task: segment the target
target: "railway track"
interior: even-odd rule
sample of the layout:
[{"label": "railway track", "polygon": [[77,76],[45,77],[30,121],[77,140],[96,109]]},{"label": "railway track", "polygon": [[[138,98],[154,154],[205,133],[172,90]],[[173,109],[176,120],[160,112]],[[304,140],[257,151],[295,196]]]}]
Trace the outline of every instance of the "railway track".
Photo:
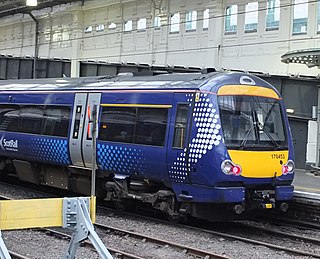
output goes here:
[{"label": "railway track", "polygon": [[11,251],[9,251],[9,253],[12,258],[13,259],[32,259],[29,257],[27,257],[21,254]]},{"label": "railway track", "polygon": [[[243,236],[242,237],[243,233],[236,232],[235,234],[224,233],[211,230],[202,229],[202,231],[211,234],[220,236],[227,239],[231,239],[253,244],[256,245],[260,245],[268,247],[268,248],[280,251],[284,251],[291,254],[302,256],[307,256],[313,258],[320,258],[320,254],[316,254],[312,251],[304,251],[297,249],[291,248],[284,246],[275,244],[270,242],[262,241],[261,242],[262,236],[258,238],[259,240]],[[283,237],[304,242],[305,243],[310,243],[314,245],[320,246],[320,241],[316,239],[302,236],[281,231],[274,230],[270,230],[260,227],[247,226],[243,225],[244,227],[252,230],[257,233],[264,234],[268,233],[272,237]],[[285,241],[281,243],[286,243]],[[238,223],[241,224],[243,223]]]},{"label": "railway track", "polygon": [[[119,235],[136,239],[139,242],[148,242],[167,247],[169,247],[187,255],[203,258],[228,258],[223,255],[216,254],[206,251],[155,238],[139,233],[123,229],[108,225],[98,223],[94,225],[101,236],[102,235],[113,233],[115,235]],[[227,230],[229,233],[222,231],[187,225],[176,224],[175,227],[183,228],[209,234],[215,237],[220,237],[229,240],[235,240],[256,245],[264,246],[277,251],[284,251],[290,254],[302,256],[307,256],[313,258],[320,258],[320,254],[316,254],[312,251],[304,251],[299,249],[295,249],[264,241],[259,238],[258,240],[245,236],[241,233],[237,232],[230,234],[231,230]],[[238,225],[239,228],[249,230],[253,232],[263,233],[273,237],[286,238],[292,240],[298,240],[311,245],[312,246],[319,246],[320,250],[320,241],[314,238],[290,233],[278,230],[272,230],[257,226],[247,225],[242,222],[232,223]],[[109,251],[115,254],[120,255],[124,258],[144,258],[129,253],[108,247]],[[98,213],[101,214],[111,213],[120,215],[120,213],[112,209],[98,206]],[[71,237],[59,231],[46,229],[42,231],[66,238],[70,238]],[[172,224],[166,221],[139,215],[139,219],[144,219],[163,224]],[[127,216],[136,218],[138,214],[134,214],[126,212],[121,212],[121,216]],[[91,246],[87,241],[86,245]]]},{"label": "railway track", "polygon": [[[45,233],[45,234],[54,236],[65,240],[65,239],[70,240],[72,236],[63,232],[48,228],[43,228],[36,231],[40,231]],[[124,259],[145,259],[142,257],[138,256],[128,253],[124,251],[109,247],[108,248],[109,252],[114,255],[119,256]],[[82,245],[89,246],[87,247],[93,248],[93,247],[92,243],[88,241],[84,241],[83,243],[82,241]]]},{"label": "railway track", "polygon": [[[127,238],[132,238],[144,243],[145,244],[147,242],[163,246],[164,247],[173,249],[185,255],[192,257],[210,259],[228,259],[229,257],[211,252],[198,249],[192,247],[179,244],[145,235],[110,226],[102,224],[98,223],[94,224],[96,228],[100,233],[100,238],[102,235],[106,236],[110,236],[113,232],[114,235],[123,236]],[[112,247],[108,247],[108,251],[119,256],[122,258],[135,259],[142,259],[146,257],[144,257],[119,250]],[[41,231],[57,236],[61,238],[69,238],[70,240],[71,236],[60,231],[49,229],[41,229]],[[87,246],[93,247],[89,241],[84,241],[83,244]],[[104,234],[101,233],[104,232]]]},{"label": "railway track", "polygon": [[[141,234],[136,233],[122,229],[109,226],[103,224],[95,223],[95,227],[100,230],[100,235],[110,236],[111,231],[114,235],[129,237],[144,243],[148,242],[168,248],[173,249],[179,252],[192,258],[219,259],[228,259],[229,257],[211,252],[198,249],[188,246],[175,243],[161,239]],[[48,235],[60,238],[64,240],[66,239],[70,240],[72,236],[62,231],[60,231],[49,228],[42,228],[40,229],[35,229],[35,231],[40,231]],[[137,255],[121,250],[108,246],[109,252],[124,259],[142,259],[146,257],[144,257]],[[90,241],[85,241],[81,243],[91,248],[94,248]],[[9,200],[12,199],[6,196],[0,195],[0,199],[5,200]],[[46,193],[36,192],[40,195],[46,197]],[[25,189],[29,192],[28,188]]]},{"label": "railway track", "polygon": [[288,211],[288,216],[293,220],[298,221],[316,226],[317,225],[319,229],[320,227],[320,196],[319,194],[305,193],[297,191],[295,191],[294,196],[294,198],[291,204],[291,208]]},{"label": "railway track", "polygon": [[228,257],[207,251],[202,250],[172,242],[165,240],[157,238],[152,237],[147,235],[141,234],[135,232],[129,231],[111,226],[106,225],[97,223],[93,224],[98,228],[105,231],[110,231],[119,233],[138,239],[143,240],[143,242],[147,241],[150,242],[164,246],[169,246],[174,249],[179,250],[186,254],[202,258],[211,259],[211,258],[224,259],[228,258]]},{"label": "railway track", "polygon": [[[235,240],[256,245],[261,245],[279,251],[284,251],[290,254],[302,256],[307,256],[313,258],[320,258],[320,254],[314,254],[314,252],[304,251],[299,250],[283,246],[278,245],[268,242],[253,239],[247,237],[241,236],[242,233],[237,232],[233,234],[227,233],[223,231],[219,231],[208,229],[202,227],[198,227],[182,224],[174,224],[178,227],[186,228],[191,230],[198,231],[220,237],[230,240]],[[242,223],[242,222],[232,223],[233,224],[238,224],[242,226],[242,230],[244,228],[250,229],[256,232],[261,233],[267,233],[274,237],[285,237],[294,240],[299,240],[305,243],[311,243],[312,245],[316,245],[320,247],[320,240],[314,238],[293,234],[286,232],[278,230],[274,230],[266,229],[262,227],[254,226],[250,226]],[[156,219],[139,215],[139,217],[147,220],[151,220],[156,221],[163,224],[172,224],[160,219]],[[107,209],[103,207],[99,207],[100,209],[105,210],[109,210],[115,213],[115,211],[111,209]],[[135,216],[137,215],[129,213],[126,215]],[[231,228],[226,231],[230,231]],[[123,214],[123,212],[120,213]]]},{"label": "railway track", "polygon": [[267,211],[266,213],[262,214],[258,214],[258,218],[266,222],[278,225],[287,226],[298,227],[301,229],[316,229],[320,230],[320,195],[318,194],[307,193],[296,191],[294,193],[294,198],[292,202],[290,202],[289,210],[284,214],[271,212]]}]

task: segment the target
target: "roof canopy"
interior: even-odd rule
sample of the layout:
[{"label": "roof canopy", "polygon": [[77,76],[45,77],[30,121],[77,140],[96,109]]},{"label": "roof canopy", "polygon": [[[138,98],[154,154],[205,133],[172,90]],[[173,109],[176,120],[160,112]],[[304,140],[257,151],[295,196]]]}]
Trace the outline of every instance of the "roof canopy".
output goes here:
[{"label": "roof canopy", "polygon": [[44,8],[51,7],[58,5],[65,4],[78,1],[80,2],[84,2],[84,0],[38,0],[38,5],[36,6],[26,6],[26,0],[4,0],[0,1],[0,18],[7,16],[16,14],[21,13],[27,13],[34,10],[39,10]]},{"label": "roof canopy", "polygon": [[281,56],[281,61],[288,64],[291,63],[295,63],[304,64],[308,66],[309,68],[317,66],[320,68],[320,62],[319,64],[320,56],[320,48],[310,48],[312,49],[307,49],[292,51],[288,52]]}]

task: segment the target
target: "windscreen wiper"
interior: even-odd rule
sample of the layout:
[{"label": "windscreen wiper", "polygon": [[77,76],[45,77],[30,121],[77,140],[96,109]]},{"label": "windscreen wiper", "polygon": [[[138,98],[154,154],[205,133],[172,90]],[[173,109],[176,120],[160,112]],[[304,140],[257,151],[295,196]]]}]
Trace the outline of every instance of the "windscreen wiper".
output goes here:
[{"label": "windscreen wiper", "polygon": [[279,145],[271,135],[259,121],[258,124],[259,130],[261,129],[271,141],[275,147],[276,150],[278,150],[282,148],[283,147]]},{"label": "windscreen wiper", "polygon": [[243,140],[241,141],[239,149],[245,149],[247,141],[248,141],[248,138],[255,126],[255,124],[254,122],[246,134]]}]

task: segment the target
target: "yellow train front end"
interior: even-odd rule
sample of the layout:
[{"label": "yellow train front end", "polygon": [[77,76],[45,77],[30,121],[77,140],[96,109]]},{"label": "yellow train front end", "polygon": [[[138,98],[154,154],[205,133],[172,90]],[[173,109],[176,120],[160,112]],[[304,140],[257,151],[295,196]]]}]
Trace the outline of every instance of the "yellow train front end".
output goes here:
[{"label": "yellow train front end", "polygon": [[281,97],[275,89],[271,87],[244,84],[224,85],[219,88],[217,93],[221,122],[228,158],[221,163],[221,171],[228,175],[238,176],[238,180],[242,182],[245,187],[246,193],[246,201],[242,204],[237,204],[234,208],[235,212],[239,214],[246,210],[256,209],[258,207],[267,209],[277,207],[284,211],[288,209],[287,201],[291,199],[293,195],[293,187],[291,184],[293,180],[294,166],[293,158],[294,154],[290,130],[283,102]]}]

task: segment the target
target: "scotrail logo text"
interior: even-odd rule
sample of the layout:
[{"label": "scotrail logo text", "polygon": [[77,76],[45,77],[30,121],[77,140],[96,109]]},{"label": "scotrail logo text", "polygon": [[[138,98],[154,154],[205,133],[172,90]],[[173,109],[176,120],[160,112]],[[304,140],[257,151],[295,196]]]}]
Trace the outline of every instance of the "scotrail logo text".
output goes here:
[{"label": "scotrail logo text", "polygon": [[8,139],[7,139],[3,137],[2,137],[0,141],[1,148],[4,150],[9,151],[18,151],[19,146],[18,144],[18,140]]}]

